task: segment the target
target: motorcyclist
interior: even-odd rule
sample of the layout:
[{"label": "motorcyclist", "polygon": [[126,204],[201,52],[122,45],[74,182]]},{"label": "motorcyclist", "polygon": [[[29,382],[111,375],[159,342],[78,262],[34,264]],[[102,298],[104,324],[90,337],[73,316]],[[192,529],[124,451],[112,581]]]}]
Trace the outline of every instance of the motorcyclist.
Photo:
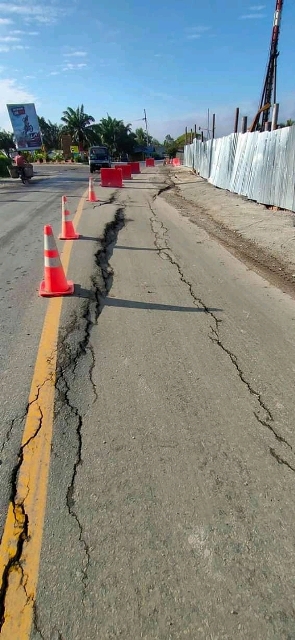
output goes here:
[{"label": "motorcyclist", "polygon": [[25,166],[26,162],[24,156],[23,156],[21,151],[18,151],[18,152],[14,159],[15,163],[18,168],[22,179],[25,179]]}]

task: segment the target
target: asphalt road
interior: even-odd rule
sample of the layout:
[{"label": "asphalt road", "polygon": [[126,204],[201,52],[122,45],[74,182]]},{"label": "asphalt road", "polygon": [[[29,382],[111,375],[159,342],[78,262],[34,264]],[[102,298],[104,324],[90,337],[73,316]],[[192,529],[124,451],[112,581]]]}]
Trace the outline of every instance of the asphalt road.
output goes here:
[{"label": "asphalt road", "polygon": [[[256,275],[156,194],[165,180],[160,169],[146,170],[117,193],[99,189],[100,206],[86,205],[79,228],[84,237],[73,247],[69,273],[78,285],[76,295],[64,301],[61,320],[51,458],[37,595],[34,600],[31,640],[99,640],[121,638],[125,640],[290,639],[295,638],[294,593],[294,446],[294,301]],[[31,260],[31,272],[15,281],[15,264],[9,257],[6,264],[14,296],[12,319],[6,322],[4,361],[9,370],[1,391],[8,418],[22,417],[44,316],[44,301],[36,297],[41,257]],[[30,217],[28,204],[16,203],[19,219],[15,226],[26,225],[26,241],[41,254],[42,239],[34,240],[33,225],[59,220],[58,198],[70,177],[61,173],[40,187],[39,213]],[[8,457],[7,470],[23,423],[15,421],[4,452]],[[22,229],[12,260],[27,260],[22,271],[29,271],[29,250],[25,253]],[[80,168],[72,181],[73,196],[83,193],[86,176]],[[14,205],[7,205],[7,226]],[[22,566],[25,575],[29,575],[31,566]],[[5,319],[7,303],[1,302]],[[44,206],[51,220],[44,219]]]},{"label": "asphalt road", "polygon": [[1,334],[0,367],[1,393],[0,450],[0,532],[2,531],[7,509],[7,501],[10,490],[10,476],[19,450],[32,376],[46,308],[46,303],[38,297],[37,292],[43,276],[43,228],[45,224],[52,224],[56,235],[60,232],[61,210],[61,196],[65,194],[69,196],[69,207],[74,211],[81,196],[87,187],[88,173],[87,168],[74,168],[47,165],[46,167],[35,167],[36,175],[28,186],[23,186],[19,180],[0,180],[0,330]]}]

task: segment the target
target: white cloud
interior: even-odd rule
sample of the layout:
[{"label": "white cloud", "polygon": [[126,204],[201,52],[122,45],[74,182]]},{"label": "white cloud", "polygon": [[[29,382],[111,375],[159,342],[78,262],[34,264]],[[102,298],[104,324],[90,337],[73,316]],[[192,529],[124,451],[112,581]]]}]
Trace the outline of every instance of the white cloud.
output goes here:
[{"label": "white cloud", "polygon": [[0,42],[7,42],[5,43],[12,42],[19,42],[20,40],[20,38],[18,37],[8,36],[4,36],[6,37],[0,37]]},{"label": "white cloud", "polygon": [[249,7],[250,11],[257,11],[259,12],[266,8],[266,5],[254,5],[254,6]]},{"label": "white cloud", "polygon": [[0,108],[0,128],[2,128],[11,130],[11,126],[6,106],[7,104],[12,103],[35,102],[35,97],[30,93],[17,84],[16,80],[12,79],[0,79],[0,93],[1,97]]},{"label": "white cloud", "polygon": [[196,26],[188,27],[186,30],[187,33],[200,33],[198,34],[204,33],[210,30],[211,28],[210,26],[198,25]]},{"label": "white cloud", "polygon": [[7,46],[0,46],[0,53],[6,53],[10,51],[10,48]]},{"label": "white cloud", "polygon": [[11,24],[13,23],[11,19],[5,18],[0,18],[0,25],[6,25]]},{"label": "white cloud", "polygon": [[202,25],[197,25],[199,26],[188,27],[186,30],[186,38],[189,40],[199,39],[202,35],[209,31],[210,31],[211,27]]},{"label": "white cloud", "polygon": [[11,35],[20,35],[31,36],[35,36],[39,35],[39,32],[33,31],[29,32],[24,30],[13,30],[9,33],[11,33]]},{"label": "white cloud", "polygon": [[55,76],[60,74],[60,72],[58,71],[53,71],[48,74],[51,76]]},{"label": "white cloud", "polygon": [[37,22],[45,24],[55,23],[59,16],[63,14],[65,11],[52,5],[31,4],[27,2],[20,2],[8,2],[6,3],[0,2],[0,11],[4,14],[22,16],[25,22]]},{"label": "white cloud", "polygon": [[85,63],[81,63],[75,64],[71,63],[67,63],[63,70],[65,71],[72,70],[78,70],[87,67],[87,64]]},{"label": "white cloud", "polygon": [[250,19],[262,19],[266,17],[266,15],[264,14],[257,13],[254,13],[250,14],[245,14],[241,16],[240,15],[240,19],[245,20]]},{"label": "white cloud", "polygon": [[83,51],[74,51],[76,52],[68,53],[63,54],[67,57],[83,57],[87,56],[87,52]]}]

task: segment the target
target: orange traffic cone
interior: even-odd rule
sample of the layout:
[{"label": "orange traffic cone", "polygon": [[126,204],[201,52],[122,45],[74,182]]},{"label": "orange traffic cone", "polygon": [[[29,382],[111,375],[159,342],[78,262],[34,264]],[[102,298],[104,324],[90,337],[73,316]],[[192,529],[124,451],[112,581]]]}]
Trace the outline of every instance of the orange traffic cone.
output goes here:
[{"label": "orange traffic cone", "polygon": [[72,281],[67,281],[65,275],[60,259],[53,234],[52,228],[49,224],[44,227],[44,280],[41,282],[39,290],[39,295],[44,297],[68,295],[73,293],[74,289],[74,285]]},{"label": "orange traffic cone", "polygon": [[66,204],[67,200],[66,196],[62,196],[62,230],[58,237],[62,240],[74,240],[79,238],[79,234],[76,233],[73,225],[73,221],[67,220],[67,216],[71,215],[69,210],[66,208]]},{"label": "orange traffic cone", "polygon": [[97,202],[99,201],[95,193],[93,183],[93,179],[90,175],[89,180],[89,194],[87,200],[89,202]]}]

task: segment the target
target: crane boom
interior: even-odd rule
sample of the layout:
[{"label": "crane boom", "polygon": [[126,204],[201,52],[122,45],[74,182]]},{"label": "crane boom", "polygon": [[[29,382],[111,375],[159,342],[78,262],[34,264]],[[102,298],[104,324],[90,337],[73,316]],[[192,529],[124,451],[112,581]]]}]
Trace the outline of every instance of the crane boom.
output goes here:
[{"label": "crane boom", "polygon": [[276,5],[275,9],[273,27],[270,47],[268,63],[261,99],[259,110],[262,115],[262,128],[264,128],[265,123],[269,121],[270,106],[262,112],[262,108],[266,105],[270,105],[276,102],[276,82],[277,60],[279,53],[278,46],[282,11],[284,0],[276,0]]}]

